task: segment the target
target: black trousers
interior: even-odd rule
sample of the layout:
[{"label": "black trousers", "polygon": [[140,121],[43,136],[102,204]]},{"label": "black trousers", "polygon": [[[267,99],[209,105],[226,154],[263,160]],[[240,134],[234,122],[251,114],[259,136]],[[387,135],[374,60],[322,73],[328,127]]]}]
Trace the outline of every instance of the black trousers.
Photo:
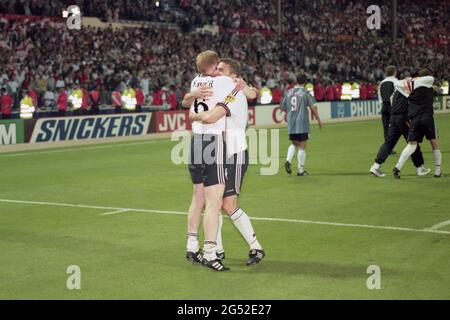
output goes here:
[{"label": "black trousers", "polygon": [[383,131],[385,143],[388,136],[389,123],[390,117],[390,112],[386,110],[385,110],[381,112],[382,119]]},{"label": "black trousers", "polygon": [[[379,164],[384,163],[391,152],[394,148],[401,136],[403,136],[407,142],[408,140],[408,134],[409,128],[407,124],[407,118],[402,115],[392,115],[390,118],[388,127],[387,136],[385,139],[385,143],[381,146],[376,157],[375,162]],[[424,163],[423,155],[421,151],[420,146],[418,144],[416,151],[412,154],[411,158],[415,166],[416,167],[421,167]]]}]

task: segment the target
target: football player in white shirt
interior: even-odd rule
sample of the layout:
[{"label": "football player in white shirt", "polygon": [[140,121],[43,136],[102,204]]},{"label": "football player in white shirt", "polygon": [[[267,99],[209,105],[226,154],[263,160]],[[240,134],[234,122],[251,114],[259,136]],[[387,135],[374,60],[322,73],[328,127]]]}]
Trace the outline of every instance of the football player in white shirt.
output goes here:
[{"label": "football player in white shirt", "polygon": [[[216,256],[217,237],[219,222],[219,216],[225,185],[225,146],[224,141],[225,117],[213,123],[205,124],[198,122],[192,125],[193,136],[191,140],[191,149],[189,163],[189,170],[194,187],[193,192],[193,197],[188,216],[188,249],[187,256],[188,260],[200,262],[204,265],[217,271],[224,271],[228,270]],[[227,109],[225,98],[235,88],[235,84],[231,78],[223,76],[215,78],[213,74],[218,64],[219,58],[216,52],[208,50],[199,54],[196,59],[197,70],[202,73],[191,82],[191,91],[204,87],[211,88],[213,94],[207,99],[195,99],[191,106],[191,113],[198,113],[218,109]],[[204,204],[205,214],[203,223],[205,240],[203,250],[203,257],[200,253],[198,242],[198,229],[200,222],[200,214]],[[193,215],[197,219],[192,219]]]},{"label": "football player in white shirt", "polygon": [[[191,113],[190,116],[191,121],[199,121],[210,124],[219,121],[226,115],[226,141],[227,145],[226,186],[222,205],[222,209],[229,215],[233,223],[247,242],[250,248],[249,257],[246,265],[251,266],[260,262],[266,254],[257,239],[252,225],[248,215],[237,205],[237,196],[240,194],[243,178],[248,166],[248,153],[246,139],[246,131],[248,119],[248,110],[247,97],[242,93],[245,92],[249,98],[254,98],[257,94],[256,89],[248,87],[240,78],[240,86],[237,88],[242,88],[242,92],[235,90],[226,98],[226,107],[216,109],[201,113]],[[236,61],[232,59],[221,59],[217,68],[216,76],[228,76],[238,80],[240,76],[240,64]],[[222,259],[225,257],[221,239],[221,232],[222,218],[220,214],[220,220],[217,244],[217,256]],[[205,91],[198,94],[207,94]]]}]

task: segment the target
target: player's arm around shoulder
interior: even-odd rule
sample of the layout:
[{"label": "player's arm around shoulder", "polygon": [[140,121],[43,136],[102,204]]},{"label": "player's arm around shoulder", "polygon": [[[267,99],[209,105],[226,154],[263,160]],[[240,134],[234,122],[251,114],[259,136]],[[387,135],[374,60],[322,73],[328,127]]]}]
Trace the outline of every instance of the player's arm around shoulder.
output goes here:
[{"label": "player's arm around shoulder", "polygon": [[196,113],[190,112],[190,114],[189,118],[191,122],[200,121],[204,123],[209,124],[217,122],[222,117],[227,115],[227,112],[225,108],[221,108],[219,103],[213,110],[205,111],[207,112]]},{"label": "player's arm around shoulder", "polygon": [[407,78],[400,80],[398,80],[394,82],[394,86],[395,90],[399,91],[400,93],[406,97],[410,97],[409,96],[412,90],[408,84],[411,80],[413,78],[408,77]]},{"label": "player's arm around shoulder", "polygon": [[234,79],[236,85],[235,90],[240,91],[246,96],[246,98],[251,100],[256,98],[258,94],[259,90],[253,87],[249,86],[248,85],[244,79],[240,78],[235,78],[237,79]]},{"label": "player's arm around shoulder", "polygon": [[435,79],[433,76],[422,76],[424,77],[420,77],[413,79],[414,83],[414,87],[413,89],[420,87],[425,87],[429,88],[433,87],[433,86]]},{"label": "player's arm around shoulder", "polygon": [[201,87],[185,95],[182,102],[182,106],[185,108],[190,108],[192,104],[197,99],[207,99],[212,96],[212,89],[208,87]]}]

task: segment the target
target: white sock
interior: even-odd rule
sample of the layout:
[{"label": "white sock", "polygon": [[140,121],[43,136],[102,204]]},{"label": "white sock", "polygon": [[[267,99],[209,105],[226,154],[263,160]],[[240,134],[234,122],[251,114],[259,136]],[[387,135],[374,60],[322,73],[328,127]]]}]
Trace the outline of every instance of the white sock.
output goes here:
[{"label": "white sock", "polygon": [[221,213],[219,213],[219,223],[218,232],[217,241],[216,252],[220,253],[224,252],[223,244],[222,242],[222,238],[221,229],[222,231],[223,218]]},{"label": "white sock", "polygon": [[403,166],[411,155],[414,153],[417,147],[417,144],[409,144],[408,142],[408,144],[403,150],[398,161],[398,162],[395,167],[399,170],[401,170]]},{"label": "white sock", "polygon": [[288,149],[287,157],[286,161],[290,163],[291,163],[295,153],[296,148],[295,145],[291,144]]},{"label": "white sock", "polygon": [[438,149],[434,150],[433,151],[433,157],[435,165],[435,175],[440,175],[441,173],[441,163],[442,155],[440,150]]},{"label": "white sock", "polygon": [[299,173],[303,173],[304,169],[304,167],[306,156],[306,151],[303,149],[299,149],[298,154],[298,171]]},{"label": "white sock", "polygon": [[188,233],[187,236],[188,237],[187,242],[187,251],[194,252],[194,253],[199,251],[199,247],[198,234],[196,233]]},{"label": "white sock", "polygon": [[256,249],[261,250],[262,248],[257,239],[250,220],[246,213],[239,207],[230,217],[234,225],[239,231],[250,247],[250,249]]},{"label": "white sock", "polygon": [[203,252],[204,250],[203,257],[208,261],[216,260],[217,259],[216,252],[216,247],[217,243],[213,241],[206,241],[205,239],[204,243]]},{"label": "white sock", "polygon": [[373,169],[380,170],[381,166],[381,165],[375,162],[373,162],[375,163],[371,166],[375,168]]}]

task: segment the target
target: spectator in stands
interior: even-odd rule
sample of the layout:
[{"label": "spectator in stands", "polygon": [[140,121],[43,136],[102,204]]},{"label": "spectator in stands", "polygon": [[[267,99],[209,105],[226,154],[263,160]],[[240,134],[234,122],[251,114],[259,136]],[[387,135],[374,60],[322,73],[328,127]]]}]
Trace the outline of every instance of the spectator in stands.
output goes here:
[{"label": "spectator in stands", "polygon": [[65,116],[66,112],[68,108],[68,95],[64,88],[65,87],[60,87],[58,96],[57,101],[58,116]]},{"label": "spectator in stands", "polygon": [[[207,47],[246,63],[243,67],[243,77],[260,88],[263,81],[273,90],[273,81],[287,83],[286,69],[296,73],[303,68],[311,81],[343,83],[353,78],[367,83],[367,98],[375,98],[375,83],[385,76],[381,67],[390,62],[398,66],[400,75],[405,74],[409,66],[426,65],[433,69],[438,81],[450,79],[448,47],[450,37],[449,2],[436,0],[399,2],[398,19],[399,41],[390,41],[390,20],[383,14],[383,29],[377,32],[367,30],[363,13],[371,1],[335,0],[331,6],[329,1],[282,0],[283,35],[280,40],[277,34],[276,5],[273,1],[209,0],[162,2],[158,8],[153,1],[135,0],[94,0],[90,1],[75,1],[85,14],[106,19],[108,9],[112,19],[119,11],[119,19],[126,19],[163,22],[162,26],[116,30],[85,27],[76,36],[64,27],[64,22],[49,23],[44,20],[27,21],[16,17],[8,17],[0,20],[0,83],[13,81],[12,87],[16,87],[16,108],[20,99],[21,88],[34,89],[37,93],[36,106],[48,89],[56,93],[61,87],[70,87],[77,79],[91,90],[101,84],[109,92],[101,95],[101,100],[111,103],[111,92],[117,87],[117,81],[128,80],[130,75],[140,80],[144,96],[150,97],[164,84],[175,84],[180,91],[186,91],[195,71],[192,62],[197,52],[196,47]],[[68,0],[22,0],[24,5],[10,5],[15,1],[0,1],[0,13],[9,13],[60,16],[61,9],[75,2]],[[214,23],[221,32],[208,34],[184,33],[177,29],[177,25],[188,24],[192,28]],[[382,10],[389,10],[391,0],[379,0]],[[340,100],[340,86],[336,86],[333,99]],[[330,99],[329,89],[325,88],[324,99]],[[158,93],[154,98],[159,105]],[[177,103],[181,96],[177,90]]]},{"label": "spectator in stands", "polygon": [[334,96],[335,100],[341,100],[342,92],[342,84],[340,83],[338,83],[334,86],[335,90]]},{"label": "spectator in stands", "polygon": [[90,94],[90,100],[91,106],[90,113],[95,115],[100,114],[100,108],[99,110],[100,100],[100,86],[98,86],[92,90],[89,94]]},{"label": "spectator in stands", "polygon": [[90,104],[90,94],[88,90],[87,89],[87,84],[85,83],[80,84],[80,86],[83,93],[82,101],[81,112],[82,115],[86,115],[89,114],[88,107]]},{"label": "spectator in stands", "polygon": [[2,119],[9,119],[11,116],[13,103],[13,99],[12,97],[5,88],[1,88],[1,109]]},{"label": "spectator in stands", "polygon": [[153,92],[152,99],[152,105],[157,106],[162,106],[163,104],[163,95],[165,96],[163,89],[158,89],[156,86]]},{"label": "spectator in stands", "polygon": [[120,87],[118,85],[116,89],[116,90],[112,92],[112,103],[114,108],[114,112],[117,113],[122,113],[122,103]]},{"label": "spectator in stands", "polygon": [[315,99],[319,102],[324,100],[325,96],[325,91],[321,83],[320,82],[316,82],[316,84],[314,86],[314,95]]},{"label": "spectator in stands", "polygon": [[335,99],[335,89],[331,81],[328,81],[328,83],[325,89],[326,99],[328,101],[334,101]]},{"label": "spectator in stands", "polygon": [[272,90],[272,103],[275,104],[280,104],[282,99],[283,93],[281,89],[277,83],[275,83],[275,85]]},{"label": "spectator in stands", "polygon": [[136,112],[142,112],[142,106],[144,105],[145,101],[145,96],[143,90],[142,90],[140,85],[136,84],[134,87],[134,88],[136,92]]},{"label": "spectator in stands", "polygon": [[36,111],[37,110],[38,110],[39,105],[38,100],[38,95],[36,91],[31,87],[30,88],[28,91],[28,95],[32,98],[33,105]]},{"label": "spectator in stands", "polygon": [[370,83],[369,82],[366,86],[367,94],[367,99],[375,99],[376,97],[376,86],[374,84]]},{"label": "spectator in stands", "polygon": [[367,100],[368,98],[367,84],[365,82],[361,82],[360,85],[360,99],[363,100]]},{"label": "spectator in stands", "polygon": [[50,109],[51,109],[56,106],[56,101],[55,94],[49,89],[44,93],[43,98],[43,108]]},{"label": "spectator in stands", "polygon": [[177,106],[177,104],[176,89],[174,85],[171,85],[167,94],[167,101],[169,105],[169,110],[176,110]]}]

